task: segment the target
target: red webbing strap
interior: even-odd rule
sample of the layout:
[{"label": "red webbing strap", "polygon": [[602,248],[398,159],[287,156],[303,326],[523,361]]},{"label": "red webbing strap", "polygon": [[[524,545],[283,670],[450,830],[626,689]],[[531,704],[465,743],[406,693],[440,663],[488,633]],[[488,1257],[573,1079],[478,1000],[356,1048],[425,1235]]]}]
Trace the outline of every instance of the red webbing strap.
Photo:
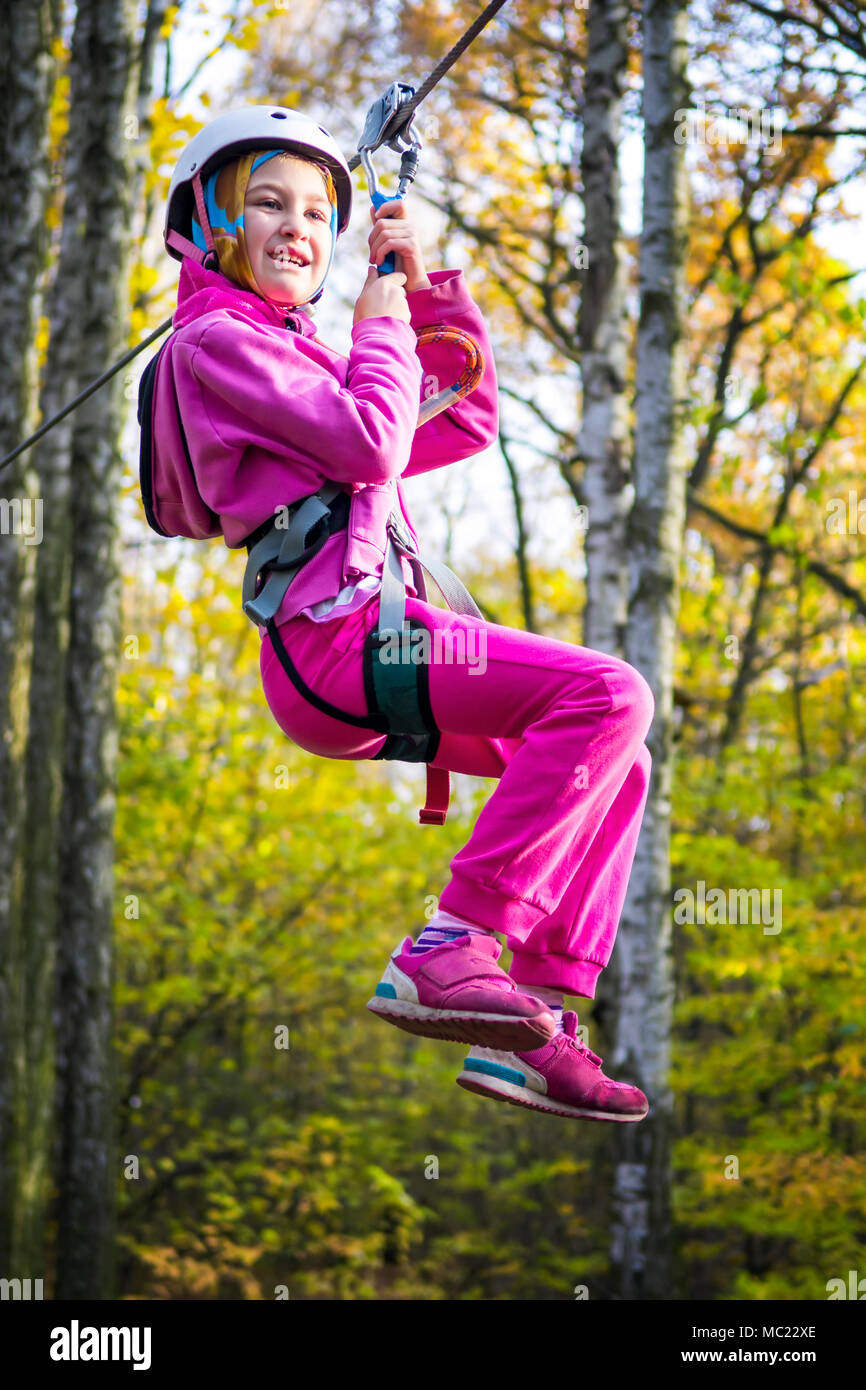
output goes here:
[{"label": "red webbing strap", "polygon": [[427,763],[427,790],[425,806],[419,811],[419,820],[421,824],[445,825],[450,796],[450,774],[447,769],[435,768]]}]

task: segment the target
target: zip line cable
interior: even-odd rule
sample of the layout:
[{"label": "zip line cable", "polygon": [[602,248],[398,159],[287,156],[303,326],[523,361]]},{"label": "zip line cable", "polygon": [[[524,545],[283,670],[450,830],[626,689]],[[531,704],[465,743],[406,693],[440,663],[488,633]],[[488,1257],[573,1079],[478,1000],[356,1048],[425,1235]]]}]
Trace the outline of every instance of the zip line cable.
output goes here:
[{"label": "zip line cable", "polygon": [[[452,66],[504,4],[507,0],[492,0],[485,9],[441,61],[410,100],[399,107],[380,134],[378,145],[391,139],[410,122],[415,109],[426,98],[448,70]],[[360,164],[360,156],[356,154],[349,162],[348,166],[351,171]]]},{"label": "zip line cable", "polygon": [[144,340],[131,349],[110,368],[83,390],[75,398],[35,431],[32,435],[5,457],[0,464],[0,468],[4,468],[16,458],[19,454],[42,438],[52,427],[63,419],[81,404],[100,387],[113,377],[118,371],[165,332],[171,326],[172,320],[168,319],[156,329]]},{"label": "zip line cable", "polygon": [[[444,57],[409,101],[401,105],[380,133],[375,148],[392,139],[410,122],[415,109],[420,104],[494,16],[508,0],[492,0]],[[6,467],[23,452],[44,437],[52,428],[80,405],[142,351],[171,328],[173,318],[169,318],[152,332],[149,336],[126,353],[112,366],[0,461],[0,470]],[[360,154],[355,154],[347,163],[351,172],[361,164]]]}]

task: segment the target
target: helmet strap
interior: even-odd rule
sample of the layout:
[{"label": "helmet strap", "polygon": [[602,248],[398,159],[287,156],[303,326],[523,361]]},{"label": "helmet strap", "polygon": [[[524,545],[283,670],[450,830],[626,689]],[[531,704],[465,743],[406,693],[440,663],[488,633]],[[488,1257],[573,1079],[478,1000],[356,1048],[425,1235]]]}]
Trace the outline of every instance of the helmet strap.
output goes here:
[{"label": "helmet strap", "polygon": [[207,213],[200,175],[198,171],[191,180],[198,218],[206,246],[204,251],[174,229],[170,230],[166,239],[168,244],[185,256],[191,257],[205,269],[218,270],[218,259],[214,244],[212,230]]},{"label": "helmet strap", "polygon": [[211,227],[207,213],[200,172],[196,171],[192,183],[199,223],[205,240],[206,250],[202,253],[197,249],[201,265],[206,269],[218,269],[218,260]]}]

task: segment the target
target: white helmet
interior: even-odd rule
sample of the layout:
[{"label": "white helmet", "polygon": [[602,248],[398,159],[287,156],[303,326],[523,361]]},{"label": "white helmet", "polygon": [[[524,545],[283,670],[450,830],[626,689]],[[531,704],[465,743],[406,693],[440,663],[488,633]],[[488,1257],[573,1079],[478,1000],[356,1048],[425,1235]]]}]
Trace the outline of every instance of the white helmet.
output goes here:
[{"label": "white helmet", "polygon": [[222,114],[205,125],[190,141],[180,155],[169,186],[164,233],[166,249],[177,260],[189,254],[202,263],[202,253],[192,240],[192,213],[200,196],[204,180],[226,161],[255,149],[279,148],[318,160],[328,168],[334,180],[337,196],[337,236],[348,227],[352,202],[352,185],[348,165],[335,141],[323,127],[294,110],[275,106],[250,106]]}]

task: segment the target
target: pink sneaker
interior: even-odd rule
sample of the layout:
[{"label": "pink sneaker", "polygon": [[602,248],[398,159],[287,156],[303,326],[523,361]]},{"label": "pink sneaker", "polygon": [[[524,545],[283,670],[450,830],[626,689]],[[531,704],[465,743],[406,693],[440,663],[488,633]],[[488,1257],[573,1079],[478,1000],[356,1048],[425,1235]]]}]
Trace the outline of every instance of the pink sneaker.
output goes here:
[{"label": "pink sneaker", "polygon": [[537,1048],[555,1033],[555,1020],[545,1003],[522,990],[496,963],[503,948],[495,938],[468,934],[416,955],[411,955],[412,937],[405,938],[392,954],[373,998],[366,1004],[367,1009],[405,1031],[433,1038],[504,1048],[519,1047]]},{"label": "pink sneaker", "polygon": [[564,1032],[553,1037],[545,1045],[530,1051],[509,1052],[473,1047],[465,1060],[463,1071],[456,1079],[460,1086],[475,1093],[560,1116],[624,1122],[640,1121],[649,1111],[646,1095],[636,1086],[614,1082],[601,1072],[601,1059],[576,1037],[578,1017],[574,1011],[563,1011]]}]

